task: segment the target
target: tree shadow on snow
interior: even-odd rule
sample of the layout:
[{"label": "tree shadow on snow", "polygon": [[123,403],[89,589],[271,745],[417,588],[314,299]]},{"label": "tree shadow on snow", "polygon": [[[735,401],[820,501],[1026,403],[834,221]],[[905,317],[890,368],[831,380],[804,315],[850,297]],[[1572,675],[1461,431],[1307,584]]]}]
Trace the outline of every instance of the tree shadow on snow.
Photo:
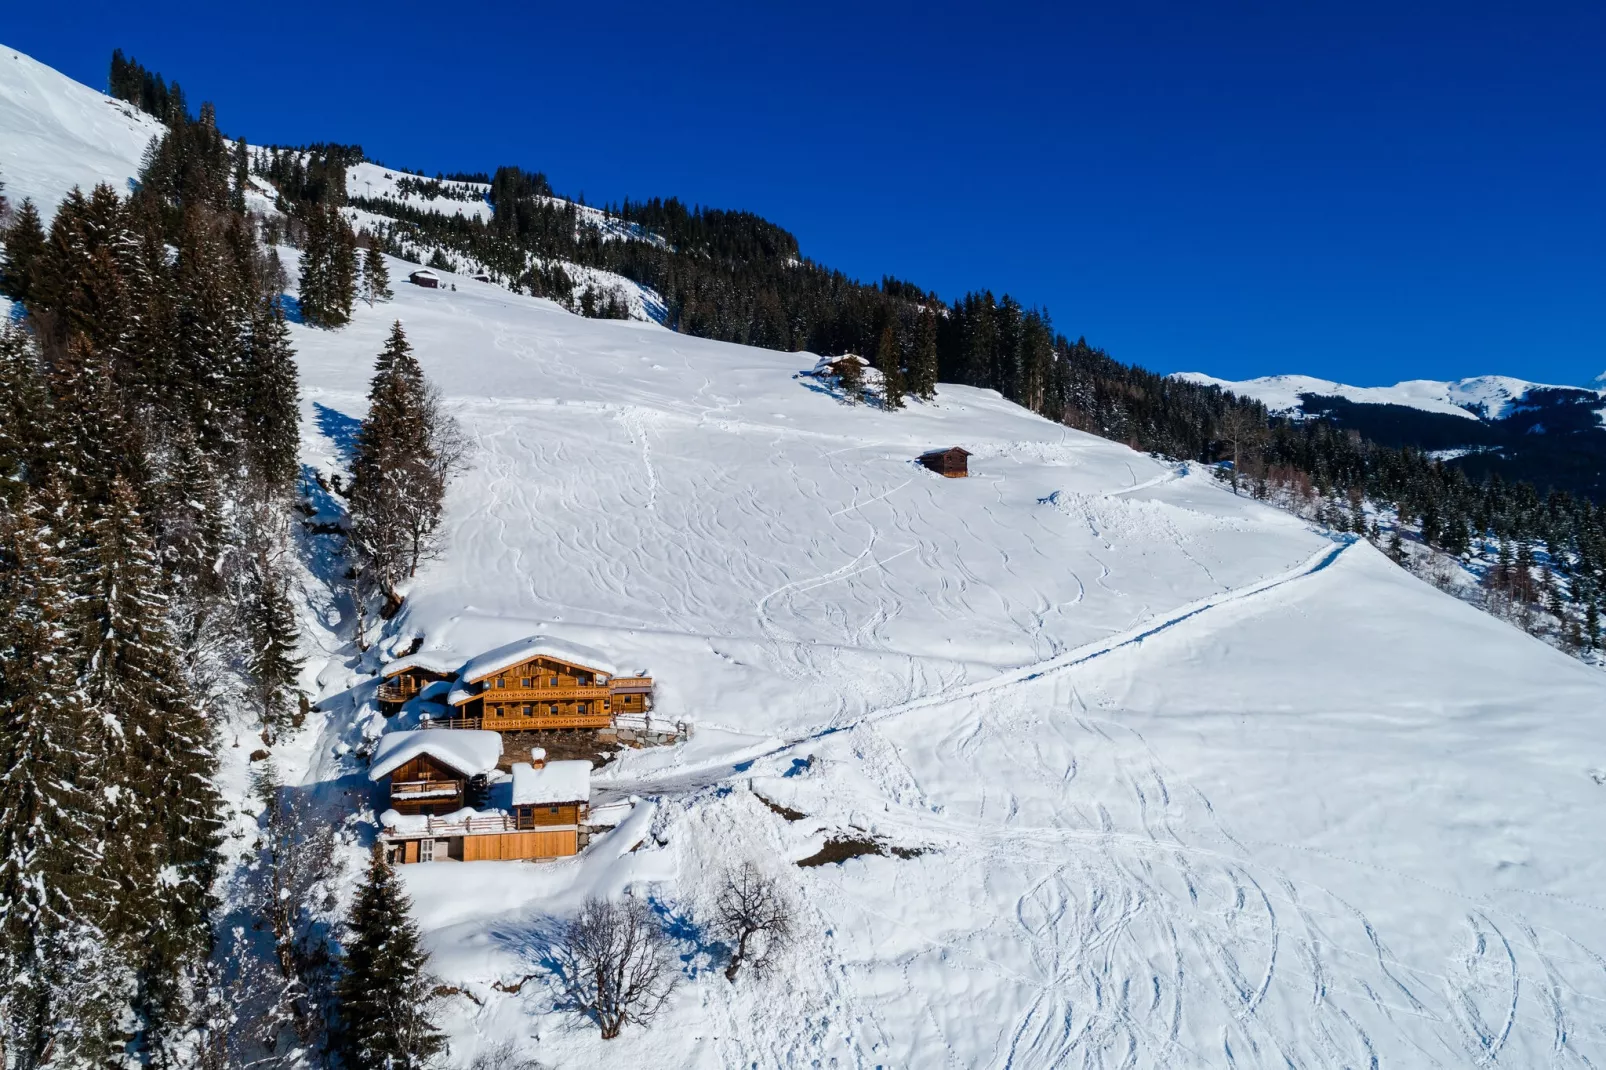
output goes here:
[{"label": "tree shadow on snow", "polygon": [[280,294],[277,301],[287,321],[301,325],[306,325],[303,312],[299,298],[288,294]]},{"label": "tree shadow on snow", "polygon": [[333,443],[339,453],[342,464],[349,467],[355,452],[361,422],[357,419],[323,404],[314,402],[314,409],[319,431]]},{"label": "tree shadow on snow", "polygon": [[729,960],[732,950],[726,943],[709,938],[704,927],[698,925],[688,914],[678,912],[669,904],[655,897],[648,896],[648,905],[659,919],[665,933],[670,939],[691,947],[678,955],[682,964],[681,971],[687,979],[694,979],[704,970],[723,964]]}]

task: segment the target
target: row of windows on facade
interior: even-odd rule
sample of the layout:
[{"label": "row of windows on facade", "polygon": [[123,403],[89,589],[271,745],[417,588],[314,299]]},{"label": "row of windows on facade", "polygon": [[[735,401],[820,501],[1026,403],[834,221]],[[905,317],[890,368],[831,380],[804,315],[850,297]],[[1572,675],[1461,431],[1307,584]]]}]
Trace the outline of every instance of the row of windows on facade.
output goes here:
[{"label": "row of windows on facade", "polygon": [[[524,689],[528,689],[538,686],[535,678],[521,678],[519,686]],[[560,677],[553,676],[549,678],[539,678],[547,681],[546,686],[556,687],[560,685]],[[577,676],[577,686],[590,686],[591,681],[586,675]],[[494,687],[500,689],[506,687],[506,678],[497,676],[494,680]]]},{"label": "row of windows on facade", "polygon": [[[581,702],[576,705],[577,714],[584,715],[588,713],[589,703]],[[533,715],[534,707],[530,705],[524,705],[521,709],[521,716],[529,717]],[[495,716],[503,716],[505,708],[499,704],[492,707]],[[559,705],[552,704],[547,707],[550,714],[556,716],[559,712]]]}]

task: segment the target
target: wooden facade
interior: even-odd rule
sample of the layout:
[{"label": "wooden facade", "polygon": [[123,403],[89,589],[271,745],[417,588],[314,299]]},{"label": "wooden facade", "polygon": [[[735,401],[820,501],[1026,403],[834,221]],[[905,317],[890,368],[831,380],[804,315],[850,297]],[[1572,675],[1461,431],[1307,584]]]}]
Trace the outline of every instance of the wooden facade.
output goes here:
[{"label": "wooden facade", "polygon": [[513,814],[492,813],[460,819],[430,818],[423,828],[410,828],[406,831],[387,831],[384,836],[390,861],[402,863],[495,860],[533,860],[571,856],[579,852],[581,826],[589,810],[584,802],[573,802],[549,806],[515,806]]},{"label": "wooden facade", "polygon": [[409,274],[409,281],[414,284],[426,288],[438,288],[440,284],[439,276],[427,269],[420,269]]},{"label": "wooden facade", "polygon": [[399,813],[410,815],[436,815],[453,813],[463,808],[466,802],[468,777],[431,755],[422,754],[409,760],[390,774],[390,806]]},{"label": "wooden facade", "polygon": [[590,667],[548,656],[537,656],[477,679],[464,679],[452,700],[456,707],[451,726],[489,729],[502,732],[610,728],[615,712],[642,714],[651,708],[652,680],[644,677],[611,677]]},{"label": "wooden facade", "polygon": [[932,471],[949,478],[962,478],[968,476],[968,462],[969,452],[960,447],[951,447],[946,449],[930,451],[921,455],[918,459],[921,464]]},{"label": "wooden facade", "polygon": [[376,696],[382,711],[388,716],[396,714],[406,702],[415,697],[430,684],[455,679],[452,675],[427,669],[420,666],[412,666],[388,677],[378,688]]}]

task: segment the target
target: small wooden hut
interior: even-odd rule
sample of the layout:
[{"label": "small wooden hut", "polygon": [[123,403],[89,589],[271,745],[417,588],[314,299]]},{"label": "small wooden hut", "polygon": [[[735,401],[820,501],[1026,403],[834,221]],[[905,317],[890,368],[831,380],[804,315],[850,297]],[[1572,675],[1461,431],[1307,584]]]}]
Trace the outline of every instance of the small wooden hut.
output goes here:
[{"label": "small wooden hut", "polygon": [[919,462],[932,471],[949,478],[962,478],[968,475],[968,458],[971,454],[963,448],[955,446],[944,449],[929,451],[919,456]]},{"label": "small wooden hut", "polygon": [[409,281],[414,284],[426,288],[438,288],[440,284],[440,278],[436,273],[428,269],[420,269],[409,274]]}]

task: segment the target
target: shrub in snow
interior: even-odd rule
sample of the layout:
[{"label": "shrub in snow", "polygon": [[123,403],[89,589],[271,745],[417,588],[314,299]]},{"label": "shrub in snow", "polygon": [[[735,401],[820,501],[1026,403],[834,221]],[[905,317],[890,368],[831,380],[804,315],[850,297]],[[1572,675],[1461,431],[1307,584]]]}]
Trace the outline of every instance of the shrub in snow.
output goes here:
[{"label": "shrub in snow", "polygon": [[762,974],[772,966],[792,941],[794,934],[795,907],[774,876],[763,872],[751,862],[744,862],[741,866],[729,869],[723,875],[715,902],[711,928],[715,935],[733,948],[725,974],[732,983],[743,964],[749,964],[753,972]]},{"label": "shrub in snow", "polygon": [[597,1023],[605,1040],[617,1037],[625,1023],[648,1026],[661,1011],[678,980],[669,939],[649,907],[639,900],[611,901],[592,896],[579,914],[563,927],[553,951],[556,978],[567,1006]]}]

